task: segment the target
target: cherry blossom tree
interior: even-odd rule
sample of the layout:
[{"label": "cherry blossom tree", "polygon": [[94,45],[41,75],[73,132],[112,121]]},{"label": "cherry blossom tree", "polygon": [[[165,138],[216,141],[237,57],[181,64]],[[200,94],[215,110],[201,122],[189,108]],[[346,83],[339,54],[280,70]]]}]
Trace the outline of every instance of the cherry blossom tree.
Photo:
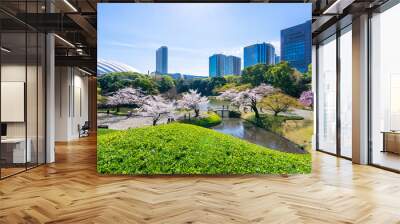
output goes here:
[{"label": "cherry blossom tree", "polygon": [[228,90],[224,92],[218,97],[216,98],[219,99],[230,100],[232,105],[239,107],[237,108],[244,107],[249,107],[254,111],[256,119],[259,119],[260,117],[258,109],[258,104],[262,99],[262,98],[275,92],[277,90],[272,87],[272,86],[264,84],[262,84],[252,89],[249,89],[239,92],[235,90]]},{"label": "cherry blossom tree", "polygon": [[183,93],[182,98],[182,99],[178,101],[178,105],[180,109],[194,110],[195,114],[195,118],[199,116],[201,106],[205,105],[209,102],[207,97],[202,97],[200,93],[197,92],[197,90],[194,90],[190,89],[189,92],[185,93]]},{"label": "cherry blossom tree", "polygon": [[240,91],[238,91],[234,89],[229,89],[223,92],[218,96],[215,98],[218,100],[227,101],[231,101],[235,98],[236,98],[239,92]]},{"label": "cherry blossom tree", "polygon": [[309,91],[305,91],[301,93],[301,95],[299,99],[299,102],[303,105],[307,107],[311,107],[312,108],[313,106],[314,96],[312,91],[310,89]]},{"label": "cherry blossom tree", "polygon": [[143,104],[143,99],[144,95],[142,91],[130,87],[126,87],[128,88],[121,89],[117,91],[112,95],[107,98],[107,105],[117,108],[117,112],[119,112],[119,107],[123,105],[136,105],[141,106],[142,102]]},{"label": "cherry blossom tree", "polygon": [[152,119],[152,123],[154,127],[157,123],[163,116],[172,117],[174,116],[174,112],[176,108],[175,105],[176,103],[172,101],[168,101],[166,100],[162,97],[157,95],[158,96],[149,96],[145,97],[144,102],[140,110],[143,116],[150,116]]}]

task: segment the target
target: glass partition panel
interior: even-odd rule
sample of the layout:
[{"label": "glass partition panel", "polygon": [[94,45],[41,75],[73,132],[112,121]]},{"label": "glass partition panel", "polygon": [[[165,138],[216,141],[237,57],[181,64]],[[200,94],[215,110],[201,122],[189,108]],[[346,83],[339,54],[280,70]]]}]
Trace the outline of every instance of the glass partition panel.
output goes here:
[{"label": "glass partition panel", "polygon": [[30,159],[27,164],[28,168],[36,166],[38,162],[38,143],[37,139],[38,125],[38,106],[37,108],[38,100],[38,90],[37,86],[38,82],[38,47],[38,36],[36,32],[27,32],[27,78],[26,85],[27,91],[26,96],[26,100],[27,108],[26,106],[27,116],[27,150],[31,152],[29,153]]},{"label": "glass partition panel", "polygon": [[0,108],[1,112],[1,130],[2,134],[1,139],[1,173],[2,177],[8,176],[26,170],[26,162],[31,162],[31,152],[29,147],[27,147],[26,140],[27,127],[26,124],[26,79],[27,71],[26,60],[27,62],[26,41],[26,32],[17,32],[13,33],[1,33],[1,44],[2,48],[1,53],[1,104]]},{"label": "glass partition panel", "polygon": [[[4,178],[41,164],[45,163],[45,92],[45,79],[46,41],[45,34],[0,11],[0,43],[1,49],[0,68],[0,88],[1,92],[0,103],[1,142],[0,147],[0,178]],[[13,1],[5,2],[1,1],[0,6],[8,6],[21,16],[25,13],[45,13],[45,0],[36,0],[34,1]]]},{"label": "glass partition panel", "polygon": [[351,26],[349,26],[341,31],[340,42],[340,102],[340,149],[341,155],[350,158],[352,157],[352,37]]},{"label": "glass partition panel", "polygon": [[336,36],[332,36],[320,44],[318,48],[318,93],[317,97],[318,105],[318,149],[321,150],[332,153],[336,153],[336,82]]},{"label": "glass partition panel", "polygon": [[45,45],[45,35],[39,32],[38,39],[38,75],[37,80],[38,84],[37,88],[38,92],[38,106],[37,104],[38,112],[38,134],[37,139],[38,143],[38,164],[41,164],[45,163],[45,114],[45,98],[46,100],[45,91],[45,67],[46,63],[45,62],[46,58]]},{"label": "glass partition panel", "polygon": [[370,110],[372,148],[371,155],[372,163],[381,166],[397,170],[400,170],[400,102],[399,98],[400,94],[400,72],[399,59],[398,55],[400,51],[400,34],[396,28],[400,19],[400,4],[399,4],[382,13],[374,15],[371,19],[372,38],[371,63],[372,68],[371,77],[371,93]]}]

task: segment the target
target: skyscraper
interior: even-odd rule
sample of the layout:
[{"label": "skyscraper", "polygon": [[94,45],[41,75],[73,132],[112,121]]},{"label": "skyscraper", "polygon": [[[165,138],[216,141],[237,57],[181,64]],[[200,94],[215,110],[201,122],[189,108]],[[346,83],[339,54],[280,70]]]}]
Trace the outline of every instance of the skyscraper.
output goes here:
[{"label": "skyscraper", "polygon": [[156,73],[161,74],[167,74],[168,72],[168,48],[165,46],[161,46],[163,47],[158,48],[156,52]]},{"label": "skyscraper", "polygon": [[265,43],[256,44],[248,46],[244,48],[244,68],[257,64],[266,64],[268,65],[275,64],[275,49],[272,44],[267,43],[263,42]]},{"label": "skyscraper", "polygon": [[240,75],[241,73],[241,60],[239,57],[233,56],[226,56],[225,62],[225,66],[224,75]]},{"label": "skyscraper", "polygon": [[301,72],[305,72],[308,70],[308,66],[311,62],[311,20],[304,23],[282,30],[281,31],[281,61],[288,61],[289,65]]},{"label": "skyscraper", "polygon": [[212,77],[223,76],[225,71],[225,64],[226,56],[222,54],[215,54],[209,57],[209,76]]},{"label": "skyscraper", "polygon": [[275,64],[276,64],[280,63],[281,59],[282,58],[278,55],[275,55]]},{"label": "skyscraper", "polygon": [[241,73],[241,60],[239,57],[233,56],[227,56],[223,54],[215,54],[209,57],[209,75],[210,77],[214,77],[228,75],[240,75]]}]

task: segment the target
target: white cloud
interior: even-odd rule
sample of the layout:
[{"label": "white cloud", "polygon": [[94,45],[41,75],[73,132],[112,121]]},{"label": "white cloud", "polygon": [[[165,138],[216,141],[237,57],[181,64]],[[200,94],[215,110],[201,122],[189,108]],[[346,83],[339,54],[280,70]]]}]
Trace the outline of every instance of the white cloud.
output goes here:
[{"label": "white cloud", "polygon": [[280,56],[280,41],[270,41],[269,43],[273,45],[275,49],[275,53]]},{"label": "white cloud", "polygon": [[153,43],[139,44],[141,45],[135,44],[120,42],[113,41],[115,42],[110,42],[110,45],[113,46],[122,47],[138,49],[156,49],[161,46]]},{"label": "white cloud", "polygon": [[[135,44],[120,42],[111,42],[109,43],[111,46],[122,47],[138,49],[154,49],[155,52],[159,47],[163,46],[162,44],[156,43],[148,43],[137,45],[139,44]],[[174,52],[183,52],[197,54],[208,55],[208,51],[210,50],[204,49],[187,48],[183,47],[166,45],[171,53]]]},{"label": "white cloud", "polygon": [[223,48],[222,53],[226,55],[231,55],[236,56],[242,58],[243,58],[243,46],[239,46],[241,47],[236,47],[228,49],[224,49]]}]

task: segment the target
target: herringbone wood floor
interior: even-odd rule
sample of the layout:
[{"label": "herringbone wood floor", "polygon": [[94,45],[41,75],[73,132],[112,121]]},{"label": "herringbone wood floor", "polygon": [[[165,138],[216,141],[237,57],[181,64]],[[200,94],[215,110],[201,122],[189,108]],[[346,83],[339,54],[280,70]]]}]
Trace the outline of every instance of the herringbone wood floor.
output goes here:
[{"label": "herringbone wood floor", "polygon": [[57,163],[40,167],[10,178],[0,181],[0,223],[172,223],[371,223],[375,224],[400,223],[400,175],[368,166],[353,165],[348,161],[317,152],[313,155],[313,174],[286,177],[284,176],[229,176],[211,177],[203,176],[181,177],[119,177],[99,176],[96,172],[96,151],[95,138],[91,137],[81,141],[57,145]]}]

